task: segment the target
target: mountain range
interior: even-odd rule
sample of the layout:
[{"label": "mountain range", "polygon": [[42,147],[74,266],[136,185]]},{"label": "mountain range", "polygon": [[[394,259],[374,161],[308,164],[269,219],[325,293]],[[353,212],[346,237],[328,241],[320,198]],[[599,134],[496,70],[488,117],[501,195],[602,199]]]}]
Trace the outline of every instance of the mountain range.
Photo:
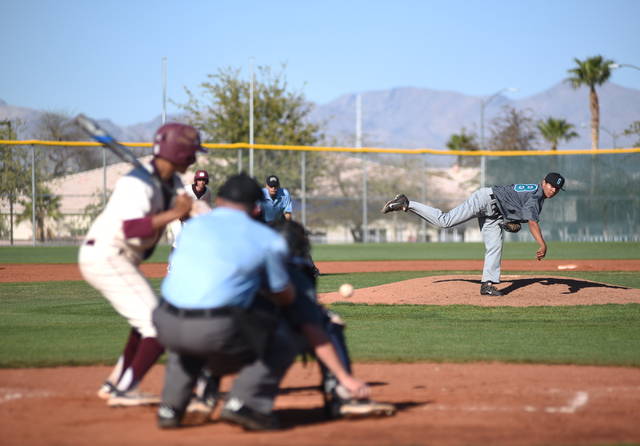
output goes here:
[{"label": "mountain range", "polygon": [[[452,133],[459,133],[462,127],[480,134],[480,112],[482,101],[488,98],[471,96],[451,91],[442,91],[410,87],[402,87],[381,91],[369,91],[361,94],[363,147],[446,149],[446,143]],[[589,93],[586,86],[574,91],[567,83],[559,83],[545,91],[519,100],[511,100],[507,95],[498,95],[485,106],[485,137],[489,137],[490,120],[500,114],[502,105],[508,105],[518,110],[529,109],[536,119],[545,119],[549,116],[565,119],[575,126],[580,137],[558,147],[562,149],[591,149],[589,129],[580,127],[582,123],[588,124],[590,120]],[[620,135],[635,121],[640,120],[640,91],[623,87],[611,82],[596,88],[600,104],[600,122],[603,129],[600,133],[600,148],[613,148],[613,138],[609,133],[616,134],[616,147],[631,147],[639,138]],[[356,94],[348,94],[322,105],[316,104],[309,116],[310,121],[319,122],[326,121],[326,134],[334,138],[338,145],[355,146]],[[153,133],[161,124],[161,114],[155,119],[129,126],[119,126],[107,119],[97,120],[104,128],[119,140],[132,142],[151,141]],[[0,99],[0,120],[19,118],[27,123],[25,130],[19,135],[21,139],[34,138],[33,132],[41,111],[8,104]],[[170,115],[168,120],[177,118]],[[548,148],[542,143],[540,148]]]}]

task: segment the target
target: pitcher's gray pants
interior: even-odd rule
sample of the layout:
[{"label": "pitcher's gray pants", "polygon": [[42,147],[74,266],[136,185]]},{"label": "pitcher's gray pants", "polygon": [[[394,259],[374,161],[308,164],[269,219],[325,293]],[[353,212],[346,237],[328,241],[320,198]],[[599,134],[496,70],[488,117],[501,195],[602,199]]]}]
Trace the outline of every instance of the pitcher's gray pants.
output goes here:
[{"label": "pitcher's gray pants", "polygon": [[154,311],[153,319],[159,332],[158,341],[170,349],[166,370],[165,383],[161,401],[180,411],[186,409],[199,374],[203,366],[208,366],[214,376],[222,376],[240,371],[228,395],[228,399],[236,397],[253,409],[264,414],[270,414],[280,381],[295,358],[296,354],[287,325],[282,319],[277,328],[270,336],[264,359],[258,359],[240,334],[231,316],[219,316],[196,318],[184,318],[166,311],[162,305]]},{"label": "pitcher's gray pants", "polygon": [[450,228],[475,218],[477,218],[486,249],[484,266],[482,278],[482,282],[500,283],[501,263],[501,256],[503,244],[503,235],[502,230],[499,226],[503,219],[496,206],[495,199],[491,198],[492,188],[481,188],[472,194],[466,201],[446,214],[440,210],[411,200],[408,209],[415,214],[437,227],[442,228]]}]

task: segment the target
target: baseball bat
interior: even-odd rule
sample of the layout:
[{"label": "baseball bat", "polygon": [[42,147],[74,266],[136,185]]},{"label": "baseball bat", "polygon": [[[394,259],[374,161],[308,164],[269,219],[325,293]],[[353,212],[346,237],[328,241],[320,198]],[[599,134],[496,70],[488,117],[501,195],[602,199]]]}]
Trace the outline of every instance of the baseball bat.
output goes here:
[{"label": "baseball bat", "polygon": [[93,120],[83,114],[79,114],[75,119],[76,124],[80,126],[85,132],[95,140],[102,144],[110,150],[122,160],[130,164],[134,167],[148,174],[149,176],[157,178],[164,189],[172,196],[176,195],[175,189],[160,178],[147,170],[131,152],[127,147],[119,143]]}]

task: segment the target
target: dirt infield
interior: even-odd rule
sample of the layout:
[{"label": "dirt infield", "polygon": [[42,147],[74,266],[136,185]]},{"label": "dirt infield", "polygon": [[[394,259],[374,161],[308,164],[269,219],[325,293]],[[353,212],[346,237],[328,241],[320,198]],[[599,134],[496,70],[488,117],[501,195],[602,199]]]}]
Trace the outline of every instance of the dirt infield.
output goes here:
[{"label": "dirt infield", "polygon": [[[285,427],[283,431],[271,433],[249,433],[217,420],[218,408],[209,423],[203,426],[167,431],[155,428],[156,407],[111,409],[94,394],[111,368],[106,366],[32,369],[0,369],[0,444],[5,445],[203,445],[430,445],[583,445],[640,443],[640,368],[484,363],[463,364],[433,363],[397,364],[378,363],[354,365],[355,374],[371,384],[374,399],[395,403],[399,409],[397,416],[378,419],[324,421],[321,396],[317,389],[320,380],[317,364],[296,364],[287,375],[276,403],[276,412]],[[549,265],[550,271],[534,276],[505,275],[499,288],[508,293],[502,298],[479,296],[479,276],[437,276],[357,290],[350,302],[441,305],[456,304],[528,306],[533,305],[567,305],[640,302],[640,290],[563,277],[552,277],[558,266],[576,265],[574,269],[609,270],[640,269],[636,261],[627,264],[566,261],[560,263],[528,261],[520,270],[536,270],[532,265]],[[372,264],[386,270],[406,270],[435,269],[476,270],[482,267],[472,262],[351,262],[344,264],[317,262],[323,273],[356,272]],[[164,367],[156,365],[141,383],[144,390],[161,393]],[[52,280],[79,280],[76,265],[60,265],[65,272],[48,265]],[[0,265],[0,282],[22,281],[14,265]],[[162,277],[167,270],[164,264],[146,264],[143,269],[149,277]],[[40,266],[29,265],[28,276],[47,281]],[[320,295],[321,302],[346,301],[335,292]],[[223,379],[222,391],[229,389],[232,377]],[[503,262],[503,270],[519,270]]]},{"label": "dirt infield", "polygon": [[[483,260],[418,260],[414,261],[370,261],[348,262],[315,262],[321,273],[330,274],[368,272],[401,271],[422,271],[447,270],[470,271],[483,269]],[[558,269],[584,271],[640,271],[640,260],[633,260],[502,260],[502,271],[558,271]],[[69,280],[83,280],[76,264],[0,264],[0,282],[64,281]],[[140,266],[142,271],[148,278],[157,278],[166,276],[166,263],[145,263]]]},{"label": "dirt infield", "polygon": [[[98,385],[110,370],[106,367],[0,370],[0,443],[4,445],[129,445],[133,446],[196,445],[271,445],[275,446],[328,445],[533,445],[615,444],[640,441],[640,370],[627,368],[493,364],[447,364],[420,363],[416,364],[355,364],[355,373],[372,384],[375,399],[396,403],[400,410],[394,418],[323,421],[321,395],[315,388],[319,383],[318,366],[296,364],[284,380],[282,394],[276,399],[276,412],[286,430],[273,433],[248,433],[235,426],[217,421],[217,409],[211,422],[203,426],[167,431],[156,429],[155,418],[156,408],[109,408],[95,396]],[[160,392],[164,368],[156,365],[141,386],[146,390]],[[227,390],[231,379],[224,379],[222,389]]]}]

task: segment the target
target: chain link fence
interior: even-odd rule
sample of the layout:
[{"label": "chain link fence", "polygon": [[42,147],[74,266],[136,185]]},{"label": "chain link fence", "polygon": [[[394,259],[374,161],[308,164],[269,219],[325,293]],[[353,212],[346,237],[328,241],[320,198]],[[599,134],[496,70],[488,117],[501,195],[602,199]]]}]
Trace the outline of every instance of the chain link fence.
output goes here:
[{"label": "chain link fence", "polygon": [[[261,186],[268,175],[278,174],[282,186],[290,191],[294,202],[293,217],[309,229],[312,243],[459,242],[481,242],[481,238],[476,219],[449,230],[438,230],[411,213],[380,214],[383,204],[403,192],[409,198],[447,211],[463,202],[479,187],[483,177],[487,186],[540,182],[548,172],[560,172],[566,179],[565,191],[544,203],[540,225],[546,241],[640,241],[640,149],[606,150],[601,153],[533,152],[524,154],[500,153],[507,156],[486,156],[483,175],[479,156],[445,151],[419,150],[312,148],[261,148],[260,156],[251,157],[246,145],[229,149],[216,145],[210,154],[199,158],[198,163],[183,176],[183,183],[191,184],[195,170],[202,168],[209,171],[213,195],[226,177],[241,169],[250,172],[250,158],[260,161],[253,166],[254,175]],[[101,151],[102,166],[44,181],[47,170],[46,143],[40,142],[37,151],[22,143],[23,158],[21,167],[25,177],[19,193],[7,193],[10,176],[4,171],[0,201],[0,245],[68,245],[79,244],[94,218],[98,215],[118,179],[129,171],[130,167],[107,156],[102,147],[87,143],[85,150]],[[530,232],[525,228],[517,234],[505,234],[506,241],[534,241]],[[31,205],[34,199],[36,203],[35,228]],[[161,242],[171,243],[170,235],[166,234]]]}]

